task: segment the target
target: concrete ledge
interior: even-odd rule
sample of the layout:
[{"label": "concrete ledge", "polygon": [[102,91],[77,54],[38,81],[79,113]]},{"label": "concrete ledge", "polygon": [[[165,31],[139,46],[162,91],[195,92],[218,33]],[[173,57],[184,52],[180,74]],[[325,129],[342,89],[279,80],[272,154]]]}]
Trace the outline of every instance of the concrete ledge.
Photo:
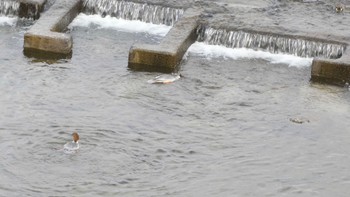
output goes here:
[{"label": "concrete ledge", "polygon": [[197,37],[196,31],[199,24],[199,12],[190,9],[185,12],[183,17],[178,21],[165,37],[159,45],[149,45],[141,44],[132,46],[129,53],[128,67],[134,70],[143,71],[153,71],[166,72],[168,73],[173,72],[180,63],[185,53],[190,46],[192,44],[196,41]]},{"label": "concrete ledge", "polygon": [[77,16],[81,9],[82,4],[81,0],[57,0],[53,6],[32,26],[30,30],[25,33],[24,38],[24,54],[33,58],[37,53],[40,59],[45,53],[50,54],[57,54],[58,57],[71,56],[73,43],[72,38],[69,34],[62,33],[67,27],[72,20]]},{"label": "concrete ledge", "polygon": [[333,59],[319,59],[315,58],[312,63],[311,76],[311,81],[324,83],[343,86],[350,83],[350,52],[346,51],[341,58],[332,60]]},{"label": "concrete ledge", "polygon": [[43,11],[45,3],[48,1],[46,0],[20,0],[19,15],[20,18],[31,18],[35,20],[39,18],[40,17],[40,13]]}]

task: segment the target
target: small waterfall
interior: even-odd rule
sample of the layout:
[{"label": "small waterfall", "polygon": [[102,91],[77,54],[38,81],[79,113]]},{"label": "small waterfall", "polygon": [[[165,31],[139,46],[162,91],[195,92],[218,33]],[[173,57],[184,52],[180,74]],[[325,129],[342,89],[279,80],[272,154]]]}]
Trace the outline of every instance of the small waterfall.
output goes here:
[{"label": "small waterfall", "polygon": [[12,0],[0,0],[0,16],[17,16],[20,4],[18,1]]},{"label": "small waterfall", "polygon": [[143,4],[125,1],[111,0],[84,0],[84,12],[88,14],[98,14],[102,16],[108,15],[113,17],[120,18],[128,20],[138,20],[149,23],[158,24],[162,24],[170,26],[173,26],[175,23],[183,15],[184,11],[183,9],[172,8],[168,7],[164,7],[156,5]]},{"label": "small waterfall", "polygon": [[294,55],[302,57],[320,57],[329,58],[333,59],[340,58],[345,50],[345,45],[339,44],[327,43],[320,41],[312,41],[284,36],[278,35],[273,35],[257,33],[253,33],[242,31],[229,31],[222,29],[216,29],[209,27],[202,27],[198,29],[199,36],[198,41],[204,42],[208,44],[215,45],[222,45],[231,48],[245,48],[260,49],[274,53],[285,53]]}]

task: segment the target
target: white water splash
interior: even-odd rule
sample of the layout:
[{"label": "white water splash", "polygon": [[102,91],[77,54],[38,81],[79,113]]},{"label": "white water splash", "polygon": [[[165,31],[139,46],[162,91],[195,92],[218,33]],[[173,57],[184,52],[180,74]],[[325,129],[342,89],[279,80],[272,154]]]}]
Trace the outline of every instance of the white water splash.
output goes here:
[{"label": "white water splash", "polygon": [[96,26],[97,28],[106,29],[113,29],[121,31],[137,33],[141,33],[139,32],[151,34],[153,35],[164,36],[168,33],[171,28],[171,26],[151,24],[152,23],[147,23],[135,20],[130,20],[118,19],[114,17],[106,16],[107,17],[102,17],[99,15],[87,15],[82,13],[77,16],[69,26],[70,30],[74,27],[87,27]]},{"label": "white water splash", "polygon": [[0,26],[14,26],[16,24],[17,20],[17,18],[2,16],[0,16]]},{"label": "white water splash", "polygon": [[83,7],[84,13],[91,14],[97,14],[103,16],[112,16],[118,18],[129,20],[138,20],[149,23],[158,24],[162,24],[170,26],[174,25],[184,13],[184,9],[173,8],[169,7],[165,7],[158,5],[154,5],[146,3],[138,3],[130,1],[120,0],[83,0]]},{"label": "white water splash", "polygon": [[216,58],[220,57],[234,59],[233,60],[246,58],[251,59],[263,59],[272,63],[273,64],[286,64],[293,67],[306,67],[310,66],[312,62],[312,58],[304,58],[286,54],[273,54],[268,52],[262,51],[256,51],[252,49],[242,48],[234,48],[234,49],[216,45],[209,45],[201,42],[197,42],[192,44],[188,51],[190,53],[196,54],[204,56],[208,58]]}]

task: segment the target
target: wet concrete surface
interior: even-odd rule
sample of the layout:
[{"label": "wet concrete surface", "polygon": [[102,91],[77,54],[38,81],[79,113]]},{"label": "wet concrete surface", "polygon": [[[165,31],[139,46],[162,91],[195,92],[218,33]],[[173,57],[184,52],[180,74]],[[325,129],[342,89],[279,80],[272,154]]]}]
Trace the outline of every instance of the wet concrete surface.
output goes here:
[{"label": "wet concrete surface", "polygon": [[[350,25],[350,1],[340,0],[256,0],[252,1],[238,0],[219,0],[214,2],[207,0],[197,1],[199,0],[173,0],[165,2],[161,0],[135,0],[132,2],[141,3],[146,3],[179,8],[192,8],[203,11],[202,18],[202,22],[206,23],[210,26],[219,28],[232,29],[247,29],[265,32],[272,32],[278,34],[286,34],[294,36],[303,36],[314,37],[339,42],[350,42]],[[335,8],[339,3],[344,5],[344,9],[341,13],[337,13]],[[52,5],[52,0],[47,3]]]}]

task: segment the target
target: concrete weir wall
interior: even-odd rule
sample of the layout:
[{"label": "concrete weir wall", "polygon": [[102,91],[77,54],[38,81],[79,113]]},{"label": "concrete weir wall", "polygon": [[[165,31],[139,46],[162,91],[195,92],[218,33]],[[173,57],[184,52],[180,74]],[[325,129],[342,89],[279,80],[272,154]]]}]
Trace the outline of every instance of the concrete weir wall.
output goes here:
[{"label": "concrete weir wall", "polygon": [[54,58],[63,58],[70,57],[72,53],[72,45],[73,43],[71,35],[64,33],[60,33],[66,29],[69,24],[76,16],[80,12],[82,4],[81,0],[57,0],[53,6],[46,12],[42,15],[38,21],[25,33],[24,38],[24,55],[31,57],[46,58],[50,59]]},{"label": "concrete weir wall", "polygon": [[185,11],[184,15],[172,28],[165,37],[159,45],[138,44],[131,47],[129,54],[128,67],[134,70],[143,71],[147,71],[174,72],[176,68],[180,63],[185,53],[190,46],[192,44],[196,41],[197,37],[196,31],[199,24],[198,22],[200,13],[192,9],[189,9]]}]

